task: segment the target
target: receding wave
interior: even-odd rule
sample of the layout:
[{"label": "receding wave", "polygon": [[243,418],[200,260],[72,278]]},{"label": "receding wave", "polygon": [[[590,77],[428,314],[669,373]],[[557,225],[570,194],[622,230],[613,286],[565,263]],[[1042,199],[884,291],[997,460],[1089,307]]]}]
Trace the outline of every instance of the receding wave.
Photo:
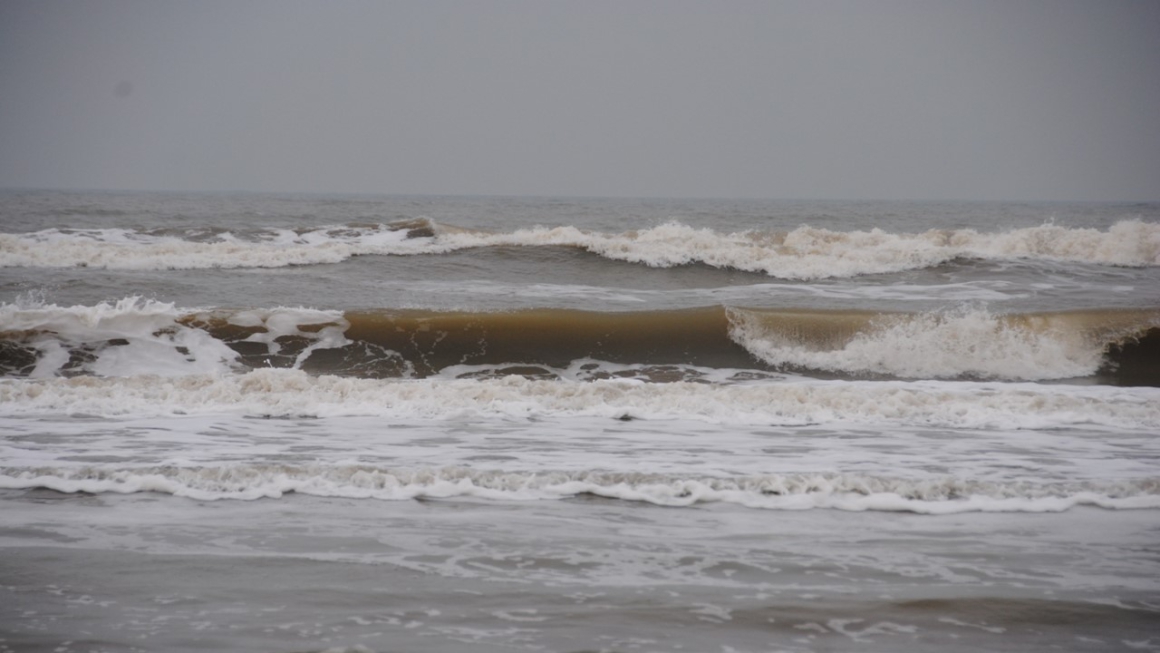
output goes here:
[{"label": "receding wave", "polygon": [[411,310],[322,311],[300,308],[220,309],[181,309],[166,303],[129,298],[91,306],[0,304],[0,373],[9,377],[104,376],[227,374],[268,367],[301,369],[310,373],[369,378],[499,378],[510,376],[544,379],[594,380],[624,377],[647,381],[736,381],[782,373],[853,379],[1047,380],[1087,378],[1123,385],[1160,385],[1160,309],[1085,310],[1048,313],[996,314],[980,307],[920,313],[708,307],[640,312],[604,312],[550,309],[497,312],[442,312]]},{"label": "receding wave", "polygon": [[982,429],[1048,429],[1073,427],[1123,429],[1150,428],[1160,423],[1160,389],[1065,385],[876,381],[771,380],[725,384],[688,382],[652,383],[617,378],[588,382],[532,379],[520,376],[480,379],[446,379],[382,380],[307,374],[301,370],[259,369],[244,374],[114,378],[85,376],[39,380],[0,379],[0,402],[8,416],[70,414],[111,417],[228,414],[267,417],[379,416],[394,419],[533,419],[591,417],[624,420],[679,420],[731,424],[790,426],[848,423]]},{"label": "receding wave", "polygon": [[422,220],[384,224],[357,224],[246,232],[211,230],[52,229],[22,234],[0,234],[0,267],[81,267],[143,270],[266,267],[336,263],[361,255],[428,255],[483,247],[575,247],[608,259],[661,267],[698,264],[800,280],[879,274],[938,266],[957,259],[1026,259],[1136,267],[1160,266],[1160,224],[1123,220],[1105,230],[1047,225],[990,233],[967,229],[892,234],[878,229],[842,232],[806,226],[789,231],[747,231],[727,233],[672,222],[646,229],[616,233],[585,231],[572,226],[542,227],[495,233],[463,229]]},{"label": "receding wave", "polygon": [[157,492],[202,500],[279,498],[287,493],[390,500],[426,498],[480,497],[495,500],[553,500],[588,495],[680,507],[709,502],[728,502],[755,508],[789,510],[824,508],[852,511],[898,511],[938,514],[969,512],[1057,512],[1084,505],[1121,509],[1160,507],[1160,479],[1042,483],[990,482],[941,477],[916,480],[854,474],[775,474],[740,477],[721,477],[640,473],[538,471],[516,472],[462,468],[383,468],[363,465],[307,466],[250,464],[221,467],[160,467],[0,468],[0,487],[12,489],[46,488],[62,492],[115,493]]}]

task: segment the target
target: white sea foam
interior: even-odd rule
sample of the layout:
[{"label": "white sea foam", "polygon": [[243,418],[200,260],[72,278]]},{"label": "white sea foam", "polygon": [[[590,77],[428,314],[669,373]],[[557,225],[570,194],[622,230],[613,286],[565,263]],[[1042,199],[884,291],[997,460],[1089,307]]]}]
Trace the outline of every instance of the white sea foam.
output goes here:
[{"label": "white sea foam", "polygon": [[[72,372],[84,372],[111,377],[143,375],[170,376],[225,373],[234,369],[238,353],[205,331],[182,322],[191,312],[177,309],[172,303],[129,297],[112,303],[103,302],[90,306],[62,306],[32,302],[0,303],[0,333],[21,334],[23,343],[38,352],[38,359],[29,376],[40,379],[57,375],[68,365],[73,365]],[[297,335],[312,342],[297,358],[299,364],[317,348],[341,346],[347,342],[342,334],[348,325],[341,313],[298,308],[272,308],[227,314],[230,321],[239,326],[261,327],[246,340],[265,344],[272,355],[279,352],[278,338]],[[330,324],[318,330],[303,331],[300,327],[312,324]],[[73,360],[75,351],[84,353],[80,361]],[[200,316],[208,320],[214,314],[205,311]]]},{"label": "white sea foam", "polygon": [[0,304],[0,330],[7,332],[25,332],[25,344],[40,352],[31,376],[35,378],[55,376],[70,362],[73,351],[80,350],[86,355],[77,370],[109,376],[148,374],[164,376],[213,373],[228,371],[237,354],[203,331],[182,326],[176,321],[179,315],[173,304],[131,297],[112,303],[103,302],[93,306],[71,306],[12,304]]},{"label": "white sea foam", "polygon": [[[734,309],[729,310],[732,338],[763,361],[775,366],[788,366],[847,373],[880,374],[908,378],[942,378],[975,377],[1015,380],[1063,379],[1091,375],[1101,367],[1105,345],[1118,336],[1132,335],[1127,326],[1122,334],[1106,328],[1098,334],[1064,313],[1007,317],[979,308],[916,314],[885,314],[867,318],[865,327],[840,337],[814,338],[774,314]],[[1160,325],[1159,314],[1151,326]]]},{"label": "white sea foam", "polygon": [[583,416],[661,420],[692,420],[715,423],[789,425],[850,423],[923,425],[961,428],[1032,429],[1100,426],[1131,429],[1160,425],[1160,389],[955,382],[910,382],[768,381],[727,385],[680,382],[660,384],[626,380],[580,382],[531,380],[521,377],[475,380],[379,380],[309,375],[296,369],[260,369],[243,374],[172,377],[13,379],[0,381],[0,401],[9,415],[46,415],[77,413],[108,416],[143,416],[226,413],[269,416],[304,416],[374,415],[392,418],[461,419],[469,417],[523,419],[557,416]]},{"label": "white sea foam", "polygon": [[1160,224],[1134,220],[1118,222],[1106,231],[1047,225],[986,234],[969,229],[893,234],[878,229],[842,232],[806,226],[787,232],[720,232],[671,222],[647,229],[622,233],[589,232],[572,226],[538,227],[503,234],[433,226],[432,236],[408,238],[408,230],[388,225],[365,227],[321,227],[307,231],[276,230],[247,241],[224,234],[212,242],[138,233],[122,229],[64,231],[53,229],[26,234],[0,234],[0,266],[47,267],[89,267],[125,269],[175,269],[265,267],[333,263],[360,255],[403,255],[440,253],[469,248],[500,246],[564,246],[581,248],[607,258],[658,267],[668,267],[698,263],[792,279],[814,279],[886,273],[936,266],[955,259],[1028,259],[1137,267],[1160,266]]},{"label": "white sea foam", "polygon": [[[231,325],[260,329],[245,338],[243,342],[253,342],[265,344],[270,355],[281,353],[282,347],[280,339],[288,337],[303,338],[310,341],[309,345],[296,354],[293,367],[298,368],[315,350],[341,347],[351,342],[343,335],[350,323],[337,311],[322,311],[313,309],[280,307],[272,309],[254,309],[224,313],[225,318]],[[200,320],[213,320],[214,312],[195,315]],[[323,327],[304,330],[305,325],[317,327],[320,323]]]},{"label": "white sea foam", "polygon": [[825,508],[852,511],[881,511],[938,514],[969,512],[1059,512],[1082,505],[1121,509],[1160,508],[1160,479],[1065,483],[986,482],[944,477],[918,480],[849,474],[773,474],[740,478],[634,473],[578,472],[511,472],[462,468],[380,468],[363,465],[291,465],[242,464],[219,467],[167,467],[123,468],[108,467],[0,468],[0,487],[11,489],[46,488],[62,492],[115,493],[157,492],[201,500],[278,498],[288,493],[391,500],[466,497],[520,501],[561,499],[585,494],[676,507],[712,502],[734,503],[754,508],[790,510]]}]

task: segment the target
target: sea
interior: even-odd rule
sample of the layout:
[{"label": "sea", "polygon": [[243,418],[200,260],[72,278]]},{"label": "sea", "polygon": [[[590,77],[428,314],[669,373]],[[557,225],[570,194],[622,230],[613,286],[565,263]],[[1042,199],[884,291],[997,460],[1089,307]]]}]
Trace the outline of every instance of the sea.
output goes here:
[{"label": "sea", "polygon": [[943,202],[185,193],[0,190],[0,652],[637,652],[1160,651],[1160,203]]}]

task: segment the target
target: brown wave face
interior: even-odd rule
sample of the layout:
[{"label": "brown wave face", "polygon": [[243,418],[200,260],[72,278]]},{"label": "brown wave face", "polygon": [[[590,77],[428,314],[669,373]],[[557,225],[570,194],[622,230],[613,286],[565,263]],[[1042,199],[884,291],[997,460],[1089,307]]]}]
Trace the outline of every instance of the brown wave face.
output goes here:
[{"label": "brown wave face", "polygon": [[[723,307],[672,311],[611,313],[553,309],[487,313],[408,310],[356,311],[344,313],[342,321],[297,326],[297,334],[276,337],[272,348],[263,336],[264,327],[231,325],[229,314],[190,316],[185,324],[204,329],[239,353],[242,364],[251,367],[287,367],[297,365],[310,373],[351,375],[370,378],[427,377],[455,366],[477,366],[484,369],[466,369],[459,375],[470,377],[517,375],[536,378],[555,378],[558,370],[585,359],[637,367],[632,371],[593,371],[586,377],[629,376],[655,381],[693,380],[702,375],[694,368],[764,369],[745,348],[729,338],[729,320]],[[341,327],[348,345],[313,349],[303,361],[302,354],[316,342],[311,334],[333,327]]]},{"label": "brown wave face", "polygon": [[[663,366],[681,365],[723,368],[749,368],[755,363],[747,351],[728,337],[728,320],[723,307],[677,311],[626,313],[605,313],[568,310],[536,310],[502,313],[437,313],[417,311],[387,312],[351,312],[344,315],[350,324],[345,337],[366,346],[393,352],[412,365],[416,376],[425,376],[454,365],[493,365],[516,364],[524,366],[566,367],[574,361],[589,358],[612,363]],[[324,369],[334,364],[338,352],[317,351],[309,363]]]},{"label": "brown wave face", "polygon": [[[426,377],[457,366],[479,366],[457,371],[462,376],[501,376],[510,374],[553,379],[555,371],[586,359],[636,367],[632,373],[599,372],[588,376],[635,376],[649,381],[697,379],[697,368],[744,370],[761,374],[786,371],[824,378],[926,378],[1027,380],[1082,380],[1105,384],[1160,385],[1160,312],[1152,310],[1086,311],[1001,315],[983,313],[878,313],[867,311],[780,310],[727,309],[720,306],[686,310],[612,313],[549,309],[488,313],[413,311],[360,311],[344,313],[342,321],[298,326],[298,334],[278,337],[274,354],[265,342],[247,341],[264,328],[232,326],[227,317],[199,324],[240,353],[244,364],[255,367],[299,365],[308,372],[372,377]],[[341,328],[348,344],[305,351],[315,343],[311,335],[328,328]]]}]

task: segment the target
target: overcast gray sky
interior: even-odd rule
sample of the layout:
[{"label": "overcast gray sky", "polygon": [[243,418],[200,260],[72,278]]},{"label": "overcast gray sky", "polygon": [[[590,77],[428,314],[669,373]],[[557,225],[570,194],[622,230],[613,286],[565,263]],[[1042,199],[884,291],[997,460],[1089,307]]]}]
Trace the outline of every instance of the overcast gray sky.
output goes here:
[{"label": "overcast gray sky", "polygon": [[0,187],[16,187],[466,194],[851,198],[1160,200],[1160,2],[1038,0],[685,2],[665,0],[341,2],[215,0],[3,0],[0,4]]}]

